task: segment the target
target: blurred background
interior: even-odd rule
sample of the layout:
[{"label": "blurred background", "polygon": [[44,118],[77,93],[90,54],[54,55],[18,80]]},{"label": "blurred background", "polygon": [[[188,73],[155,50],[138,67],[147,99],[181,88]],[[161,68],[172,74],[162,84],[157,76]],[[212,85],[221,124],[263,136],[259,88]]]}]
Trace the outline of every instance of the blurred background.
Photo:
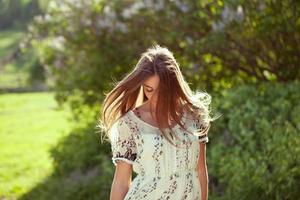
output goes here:
[{"label": "blurred background", "polygon": [[138,0],[0,0],[0,200],[83,200],[109,199],[110,188],[114,173],[109,142],[102,142],[96,126],[105,92],[111,91],[113,80],[120,80],[135,66],[141,53],[155,43],[168,47],[174,54],[186,79],[193,90],[199,89],[209,92],[212,97],[212,113],[222,113],[222,117],[214,122],[209,133],[210,141],[207,145],[207,161],[209,177],[209,199],[221,200],[250,199],[299,199],[300,193],[300,65],[300,1],[294,0]]}]

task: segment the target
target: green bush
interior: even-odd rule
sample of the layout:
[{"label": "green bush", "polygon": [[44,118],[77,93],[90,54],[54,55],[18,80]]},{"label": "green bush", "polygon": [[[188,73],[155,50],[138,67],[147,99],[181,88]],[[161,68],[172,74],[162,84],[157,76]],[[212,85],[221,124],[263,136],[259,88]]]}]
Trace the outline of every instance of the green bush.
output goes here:
[{"label": "green bush", "polygon": [[[222,200],[249,199],[296,199],[300,194],[299,190],[300,186],[300,145],[299,131],[300,127],[300,106],[299,102],[300,96],[300,82],[285,84],[274,84],[246,85],[234,88],[213,96],[213,108],[224,114],[212,126],[210,132],[210,141],[207,145],[207,161],[209,176],[209,193],[210,199]],[[102,144],[99,135],[95,133],[96,117],[99,107],[91,109],[87,106],[79,106],[84,99],[72,97],[72,105],[78,104],[78,109],[72,108],[73,114],[77,116],[72,134],[62,139],[60,143],[53,149],[52,154],[55,167],[54,173],[21,198],[22,200],[33,199],[44,200],[48,199],[55,200],[109,199],[110,189],[113,177],[114,167],[111,161],[110,145],[106,142]]]},{"label": "green bush", "polygon": [[210,176],[210,193],[214,199],[295,199],[299,198],[300,192],[300,139],[299,135],[300,131],[300,82],[285,84],[267,84],[242,86],[226,91],[215,97],[215,108],[224,115],[214,124],[210,134],[211,140],[208,149],[208,168]]},{"label": "green bush", "polygon": [[84,94],[91,93],[85,102],[92,104],[99,101],[103,96],[103,92],[111,89],[110,83],[112,78],[119,80],[135,66],[141,53],[154,44],[158,44],[168,47],[174,54],[185,76],[195,88],[204,88],[210,91],[218,91],[245,83],[262,82],[266,81],[275,82],[286,82],[292,80],[299,80],[300,76],[298,51],[300,51],[298,43],[300,30],[298,15],[300,7],[299,2],[286,0],[276,1],[229,1],[224,0],[212,1],[151,1],[147,3],[140,1],[79,0],[75,2],[68,0],[52,0],[43,15],[36,16],[30,26],[26,41],[34,47],[41,62],[53,77],[57,99],[63,102],[77,90],[81,90]]}]

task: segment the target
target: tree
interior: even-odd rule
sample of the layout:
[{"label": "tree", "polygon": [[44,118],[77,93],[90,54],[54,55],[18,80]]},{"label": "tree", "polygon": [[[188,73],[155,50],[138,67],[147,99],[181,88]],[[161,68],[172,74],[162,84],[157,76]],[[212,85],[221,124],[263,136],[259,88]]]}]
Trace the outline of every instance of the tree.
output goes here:
[{"label": "tree", "polygon": [[116,1],[80,0],[75,2],[71,0],[57,1],[53,0],[49,2],[49,7],[45,15],[36,17],[30,33],[32,44],[39,49],[40,58],[53,74],[55,78],[58,99],[65,100],[75,88],[86,94],[86,103],[94,103],[103,97],[102,92],[110,88],[109,82],[114,78],[119,79],[134,66],[141,52],[151,45],[157,43],[168,47],[175,55],[179,62],[185,76],[193,83],[191,87],[198,87],[218,91],[224,88],[229,88],[237,84],[254,82],[258,83],[263,81],[282,82],[299,79],[300,47],[298,40],[300,36],[299,23],[299,2],[288,0],[278,1],[274,0],[256,1],[209,0],[169,1]]}]

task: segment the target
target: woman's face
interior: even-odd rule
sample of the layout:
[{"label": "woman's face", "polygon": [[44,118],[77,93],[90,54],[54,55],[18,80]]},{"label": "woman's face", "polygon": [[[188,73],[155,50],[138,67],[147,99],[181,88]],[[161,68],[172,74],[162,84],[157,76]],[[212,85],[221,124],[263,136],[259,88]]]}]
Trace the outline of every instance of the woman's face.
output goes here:
[{"label": "woman's face", "polygon": [[156,103],[157,101],[158,93],[158,89],[157,89],[159,85],[159,77],[158,75],[155,75],[151,76],[143,82],[142,87],[143,85],[143,90],[146,96],[151,102]]}]

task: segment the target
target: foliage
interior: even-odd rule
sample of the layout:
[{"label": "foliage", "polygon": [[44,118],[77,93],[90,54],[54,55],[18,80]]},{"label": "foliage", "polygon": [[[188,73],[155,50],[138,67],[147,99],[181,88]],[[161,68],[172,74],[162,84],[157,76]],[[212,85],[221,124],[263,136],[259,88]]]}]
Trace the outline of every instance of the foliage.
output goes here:
[{"label": "foliage", "polygon": [[211,134],[211,141],[208,147],[208,167],[211,179],[211,189],[214,199],[297,199],[299,195],[300,179],[300,170],[299,166],[300,162],[300,140],[299,136],[300,130],[300,120],[299,116],[300,108],[299,99],[300,81],[288,84],[270,84],[242,86],[223,92],[221,96],[215,97],[215,106],[223,115],[215,126]]},{"label": "foliage", "polygon": [[[24,24],[29,21],[36,15],[41,13],[41,8],[40,4],[43,5],[43,3],[42,3],[37,0],[1,0],[0,3],[0,19],[1,17],[0,26],[0,30],[9,28],[14,27],[24,27]],[[42,1],[46,1],[44,0],[39,0]]]},{"label": "foliage", "polygon": [[12,62],[10,58],[14,57],[16,53],[16,49],[18,49],[18,45],[24,35],[24,33],[20,31],[12,30],[8,30],[10,31],[1,31],[0,34],[0,85],[0,89],[5,88],[10,88],[17,87],[26,83],[26,78],[25,73],[19,73],[23,71],[18,67],[22,64],[18,61],[20,60],[13,60]]},{"label": "foliage", "polygon": [[[30,10],[35,9],[30,6],[38,1],[29,1],[0,1],[0,17],[1,15],[0,30],[2,25],[8,23],[8,24],[12,23],[16,24],[20,23],[22,25],[7,25],[6,30],[1,30],[0,33],[0,80],[0,88],[1,92],[6,92],[11,90],[20,91],[27,88],[39,88],[43,87],[46,80],[44,67],[40,64],[39,59],[35,54],[34,49],[26,49],[25,51],[21,48],[22,44],[22,40],[25,34],[26,25],[31,18],[32,20],[34,14],[41,13]],[[13,12],[15,12],[21,16],[17,17],[9,13],[9,8],[17,10]],[[13,4],[9,6],[5,4]]]},{"label": "foliage", "polygon": [[1,37],[0,44],[0,59],[2,59],[6,57],[10,54],[12,54],[14,49],[18,46],[17,44],[19,43],[21,39],[24,34],[23,32],[17,31],[1,31],[0,34],[0,39]]},{"label": "foliage", "polygon": [[74,87],[84,92],[88,91],[93,94],[92,100],[87,98],[85,102],[93,104],[103,98],[103,91],[109,91],[111,78],[121,79],[135,65],[140,54],[149,46],[156,43],[167,46],[175,55],[184,74],[194,87],[217,91],[243,83],[267,81],[278,82],[299,79],[299,47],[298,43],[299,35],[299,2],[286,0],[280,1],[273,0],[257,1],[242,1],[223,0],[213,1],[209,0],[199,1],[190,0],[186,1],[129,1],[69,0],[59,1],[51,0],[45,15],[36,17],[34,23],[29,27],[30,33],[27,38],[35,48],[39,49],[39,56],[44,65],[50,70],[55,79],[57,99],[63,102],[73,93]]}]

